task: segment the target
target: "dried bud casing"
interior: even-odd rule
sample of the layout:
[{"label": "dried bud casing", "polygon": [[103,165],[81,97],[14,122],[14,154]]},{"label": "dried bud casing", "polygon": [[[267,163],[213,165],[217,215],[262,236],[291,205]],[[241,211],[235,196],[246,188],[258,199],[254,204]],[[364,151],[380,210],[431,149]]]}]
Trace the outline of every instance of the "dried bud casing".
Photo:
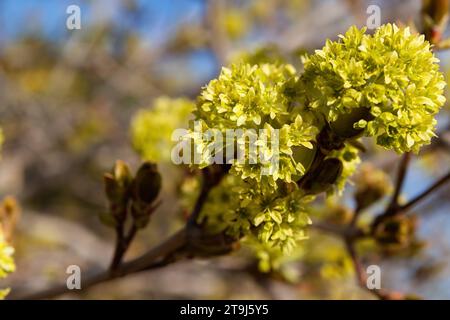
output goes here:
[{"label": "dried bud casing", "polygon": [[152,203],[156,199],[159,194],[161,188],[162,180],[160,173],[158,172],[156,164],[149,162],[145,162],[141,166],[136,174],[135,178],[132,185],[132,195],[133,201],[148,205]]},{"label": "dried bud casing", "polygon": [[148,224],[151,213],[155,210],[155,206],[152,205],[158,196],[162,185],[162,179],[160,173],[158,172],[156,164],[149,162],[145,162],[139,169],[132,184],[131,190],[132,204],[131,213],[133,217],[135,226],[139,228],[143,228]]}]

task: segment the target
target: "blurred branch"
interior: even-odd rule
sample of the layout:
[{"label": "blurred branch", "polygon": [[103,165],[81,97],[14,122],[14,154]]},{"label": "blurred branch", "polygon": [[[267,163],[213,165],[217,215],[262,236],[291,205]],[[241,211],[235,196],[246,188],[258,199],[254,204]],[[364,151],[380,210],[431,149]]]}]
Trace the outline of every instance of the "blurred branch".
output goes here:
[{"label": "blurred branch", "polygon": [[391,201],[386,211],[386,215],[390,215],[394,212],[396,212],[396,210],[399,205],[399,197],[401,193],[404,183],[406,175],[407,170],[410,162],[411,157],[411,153],[405,153],[402,157],[398,170],[395,188],[394,191]]},{"label": "blurred branch", "polygon": [[[367,278],[362,264],[355,249],[355,242],[367,235],[367,232],[360,228],[355,226],[359,216],[354,211],[354,216],[349,224],[344,226],[322,223],[317,223],[312,226],[316,229],[334,234],[340,238],[345,242],[346,249],[351,258],[353,263],[357,281],[360,287],[366,289],[380,299],[386,300],[395,299],[405,299],[409,297],[399,292],[390,292],[383,289],[369,289],[367,286]],[[407,169],[410,159],[410,154],[405,154],[401,161],[397,177],[396,188],[390,204],[386,207],[385,211],[376,218],[372,226],[372,228],[383,221],[388,217],[397,214],[401,212],[405,212],[432,193],[450,181],[450,172],[441,178],[420,194],[404,205],[398,205],[398,199],[403,186]]]},{"label": "blurred branch", "polygon": [[426,198],[428,196],[433,192],[441,187],[450,181],[450,172],[444,176],[433,184],[428,188],[420,194],[405,204],[399,207],[398,210],[399,211],[403,212],[408,210],[419,202]]},{"label": "blurred branch", "polygon": [[[112,272],[108,270],[97,272],[90,270],[86,271],[82,279],[82,290],[86,290],[95,285],[146,270],[150,270],[161,266],[161,260],[171,255],[184,246],[186,242],[185,228],[181,230],[168,239],[138,258],[119,266]],[[12,296],[9,298],[22,299],[31,299],[35,300],[42,299],[50,299],[65,293],[71,293],[66,284],[58,285],[32,294],[16,297]]]},{"label": "blurred branch", "polygon": [[138,230],[135,224],[133,224],[128,234],[124,236],[124,230],[123,225],[118,226],[116,230],[116,235],[117,237],[116,241],[116,245],[112,261],[110,267],[110,271],[115,271],[121,263],[124,256],[135,236]]},{"label": "blurred branch", "polygon": [[384,289],[370,289],[367,285],[367,277],[365,272],[364,267],[359,258],[354,245],[354,241],[346,238],[345,243],[347,251],[350,256],[353,263],[357,282],[361,288],[365,289],[376,297],[382,300],[402,300],[406,298],[404,294],[396,292],[391,292]]},{"label": "blurred branch", "polygon": [[[174,262],[186,257],[192,258],[197,254],[208,254],[207,252],[197,252],[197,250],[191,250],[191,247],[198,250],[198,241],[211,240],[205,237],[199,237],[198,233],[201,226],[197,225],[197,219],[205,203],[210,192],[221,180],[229,168],[222,166],[202,169],[203,180],[201,192],[197,198],[194,208],[185,227],[168,239],[141,256],[126,263],[120,263],[123,255],[134,236],[133,229],[126,238],[122,233],[122,240],[126,242],[126,246],[120,248],[118,242],[110,269],[99,272],[87,271],[87,276],[84,276],[82,283],[83,291],[97,284],[112,280],[121,277],[143,271],[154,269]],[[21,297],[16,297],[16,299],[50,299],[62,294],[70,292],[65,284],[60,285],[35,293]],[[214,255],[216,253],[211,251],[210,255]],[[219,253],[221,248],[217,248]]]}]

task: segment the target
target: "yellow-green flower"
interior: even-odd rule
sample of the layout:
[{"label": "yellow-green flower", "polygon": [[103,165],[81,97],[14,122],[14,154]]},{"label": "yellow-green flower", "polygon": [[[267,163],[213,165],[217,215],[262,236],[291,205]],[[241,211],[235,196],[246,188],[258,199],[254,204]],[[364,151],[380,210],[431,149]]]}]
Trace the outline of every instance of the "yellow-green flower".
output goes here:
[{"label": "yellow-green flower", "polygon": [[[228,130],[243,130],[244,134],[232,141],[227,141],[228,145],[235,144],[245,156],[245,161],[230,161],[233,165],[231,172],[245,179],[249,178],[262,183],[266,182],[276,188],[275,182],[280,179],[289,182],[299,179],[307,169],[308,161],[314,153],[314,142],[320,128],[316,125],[318,121],[312,113],[297,106],[292,99],[292,89],[296,80],[295,69],[290,65],[269,64],[253,65],[242,63],[233,65],[229,68],[223,68],[218,78],[213,80],[205,87],[200,95],[195,112],[196,120],[200,122],[203,133],[209,129],[219,130],[225,139]],[[197,150],[206,150],[211,142],[206,141],[197,135],[194,140]],[[201,166],[208,166],[214,155],[202,161]],[[272,146],[274,139],[278,144],[275,151]],[[257,152],[251,153],[250,147],[257,147]],[[274,172],[266,175],[265,172]],[[277,168],[272,167],[277,163]]]},{"label": "yellow-green flower", "polygon": [[432,53],[430,44],[425,40],[423,35],[411,34],[409,28],[399,28],[395,25],[388,24],[379,28],[374,35],[365,35],[365,28],[359,30],[355,27],[350,28],[344,36],[340,36],[340,41],[327,41],[324,47],[304,59],[305,70],[299,82],[300,90],[309,106],[322,113],[330,123],[337,123],[337,128],[353,126],[354,129],[364,131],[364,135],[376,137],[378,145],[401,153],[411,151],[418,152],[421,146],[428,144],[433,136],[436,122],[434,117],[446,100],[443,95],[445,84],[437,62],[439,61]]},{"label": "yellow-green flower", "polygon": [[[14,272],[15,270],[15,266],[13,258],[14,249],[6,243],[1,230],[0,231],[0,279],[5,277],[10,273]],[[10,289],[1,289],[0,292],[0,299],[2,299],[8,294],[9,290]],[[1,224],[0,227],[1,229]]]},{"label": "yellow-green flower", "polygon": [[152,108],[140,110],[134,117],[131,126],[131,136],[133,146],[144,160],[159,161],[169,162],[171,159],[171,151],[174,143],[171,138],[174,130],[180,128],[186,128],[190,113],[193,111],[194,103],[188,99],[182,98],[177,98],[161,97],[155,100]]}]

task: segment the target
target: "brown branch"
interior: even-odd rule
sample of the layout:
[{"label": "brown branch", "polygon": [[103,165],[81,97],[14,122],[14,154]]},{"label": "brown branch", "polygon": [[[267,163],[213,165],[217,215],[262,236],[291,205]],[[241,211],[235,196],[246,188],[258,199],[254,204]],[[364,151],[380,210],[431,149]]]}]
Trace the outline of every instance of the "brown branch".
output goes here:
[{"label": "brown branch", "polygon": [[206,201],[211,189],[218,185],[229,170],[229,166],[225,165],[217,165],[205,168],[201,171],[202,175],[202,181],[200,193],[197,199],[192,212],[190,215],[187,223],[190,228],[196,225],[203,206]]},{"label": "brown branch", "polygon": [[393,195],[390,203],[386,210],[385,215],[392,215],[396,213],[399,205],[399,198],[402,191],[406,175],[407,170],[410,162],[411,157],[411,153],[405,153],[402,158],[399,166],[396,181],[396,183]]},{"label": "brown branch", "polygon": [[188,219],[188,225],[193,225],[197,224],[197,220],[200,214],[204,204],[206,201],[211,188],[208,185],[207,181],[208,177],[207,176],[206,171],[202,171],[203,177],[202,185],[201,188],[200,193],[197,199],[192,212],[191,213]]},{"label": "brown branch", "polygon": [[370,289],[367,285],[367,276],[364,267],[359,258],[354,246],[354,239],[345,239],[346,249],[351,258],[354,267],[356,279],[358,284],[361,288],[366,290],[372,294],[379,299],[384,300],[402,300],[406,298],[404,294],[397,292],[391,292],[387,290],[383,289]]},{"label": "brown branch", "polygon": [[138,230],[134,223],[128,233],[125,237],[123,230],[123,226],[118,227],[116,230],[116,245],[112,261],[110,267],[110,271],[115,271],[119,266],[122,262],[123,258],[135,236]]},{"label": "brown branch", "polygon": [[112,260],[110,266],[110,270],[115,270],[120,264],[124,255],[126,250],[125,248],[123,230],[123,224],[119,224],[115,229],[116,235],[116,240],[115,247]]},{"label": "brown branch", "polygon": [[[186,257],[194,258],[195,252],[190,252],[188,247],[189,237],[189,232],[193,230],[198,233],[197,219],[205,203],[210,192],[221,180],[228,170],[226,166],[221,166],[217,167],[210,167],[202,170],[203,177],[201,190],[189,219],[185,227],[168,239],[141,256],[135,259],[125,263],[121,262],[122,257],[120,257],[120,262],[113,268],[99,272],[87,271],[82,281],[82,290],[86,290],[94,285],[139,272],[157,268],[179,260]],[[68,290],[66,284],[47,289],[43,291],[17,298],[20,299],[50,299],[62,294],[73,292]],[[118,255],[125,253],[137,230],[132,228],[128,236],[121,236],[124,246],[119,249]],[[115,252],[114,258],[118,259]]]},{"label": "brown branch", "polygon": [[[153,269],[161,266],[163,261],[185,246],[186,242],[186,229],[184,228],[159,245],[149,251],[140,257],[119,266],[112,272],[109,270],[97,271],[87,270],[84,276],[82,272],[82,281],[81,286],[83,291],[95,285],[142,271]],[[78,293],[81,291],[72,291],[68,289],[65,283],[62,285],[57,285],[39,292],[17,297],[12,296],[8,298],[19,299],[50,299],[62,294],[71,293]]]},{"label": "brown branch", "polygon": [[399,206],[398,211],[404,212],[410,209],[418,203],[423,200],[433,192],[441,187],[450,181],[450,172],[448,173],[433,184],[420,194],[405,204],[401,206]]}]

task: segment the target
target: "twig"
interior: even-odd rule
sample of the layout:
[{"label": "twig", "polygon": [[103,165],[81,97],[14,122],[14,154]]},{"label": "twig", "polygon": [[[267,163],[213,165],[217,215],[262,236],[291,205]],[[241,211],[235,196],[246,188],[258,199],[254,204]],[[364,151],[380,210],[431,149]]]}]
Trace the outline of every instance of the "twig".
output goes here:
[{"label": "twig", "polygon": [[[203,177],[202,188],[189,219],[185,227],[168,239],[162,243],[141,256],[129,262],[123,263],[119,262],[114,268],[100,272],[86,271],[87,275],[83,278],[82,287],[85,290],[97,284],[101,283],[131,274],[156,268],[163,266],[181,259],[189,254],[187,247],[189,230],[194,226],[212,188],[218,184],[226,173],[228,168],[220,168],[221,170],[217,172],[212,172],[207,169],[202,171]],[[65,293],[70,293],[65,284],[53,287],[40,292],[21,297],[18,299],[49,299]],[[125,250],[122,254],[124,254],[131,241],[134,237],[136,231],[133,227],[127,237],[121,236],[124,240]],[[180,256],[176,257],[177,253]]]},{"label": "twig", "polygon": [[201,188],[200,193],[198,197],[194,206],[193,210],[188,219],[188,225],[193,225],[197,224],[197,220],[200,214],[204,204],[206,202],[210,189],[207,182],[207,176],[206,171],[202,171],[203,175],[202,187]]},{"label": "twig", "polygon": [[122,260],[124,254],[126,250],[124,242],[123,228],[123,224],[119,224],[115,229],[116,233],[116,243],[112,260],[110,266],[110,270],[112,271],[116,269],[120,264]]},{"label": "twig", "polygon": [[[114,272],[110,272],[110,269],[97,272],[91,270],[85,271],[86,275],[82,276],[82,289],[83,291],[97,284],[105,282],[128,275],[136,273],[141,271],[153,269],[161,266],[161,260],[165,260],[168,256],[172,255],[183,247],[186,243],[186,229],[184,228],[168,239],[142,256],[120,266]],[[11,296],[10,298],[21,299],[50,299],[62,294],[74,292],[69,290],[65,284],[61,285],[58,285],[45,290],[20,297]]]},{"label": "twig", "polygon": [[110,267],[110,271],[113,272],[117,269],[122,262],[122,260],[129,247],[135,236],[138,230],[135,224],[133,224],[128,234],[124,236],[123,226],[118,227],[116,230],[116,245],[112,261]]},{"label": "twig", "polygon": [[363,265],[359,259],[356,251],[354,245],[354,239],[344,239],[347,251],[350,256],[354,266],[355,274],[357,281],[358,285],[362,288],[366,290],[378,298],[382,300],[404,299],[404,295],[400,293],[390,292],[384,289],[370,289],[367,285],[367,277]]},{"label": "twig", "polygon": [[397,177],[394,192],[389,205],[387,208],[385,215],[389,216],[395,214],[399,205],[399,197],[402,191],[406,175],[407,170],[410,162],[411,157],[411,153],[405,153],[403,156],[398,169]]},{"label": "twig", "polygon": [[230,168],[227,166],[218,165],[220,166],[213,166],[205,168],[201,171],[202,175],[202,181],[200,193],[197,199],[192,212],[189,217],[187,223],[189,227],[195,226],[204,204],[212,188],[219,184]]},{"label": "twig", "polygon": [[450,172],[448,173],[433,184],[420,194],[405,204],[401,206],[399,206],[398,210],[403,212],[408,210],[424,199],[434,191],[446,184],[446,183],[450,181]]}]

